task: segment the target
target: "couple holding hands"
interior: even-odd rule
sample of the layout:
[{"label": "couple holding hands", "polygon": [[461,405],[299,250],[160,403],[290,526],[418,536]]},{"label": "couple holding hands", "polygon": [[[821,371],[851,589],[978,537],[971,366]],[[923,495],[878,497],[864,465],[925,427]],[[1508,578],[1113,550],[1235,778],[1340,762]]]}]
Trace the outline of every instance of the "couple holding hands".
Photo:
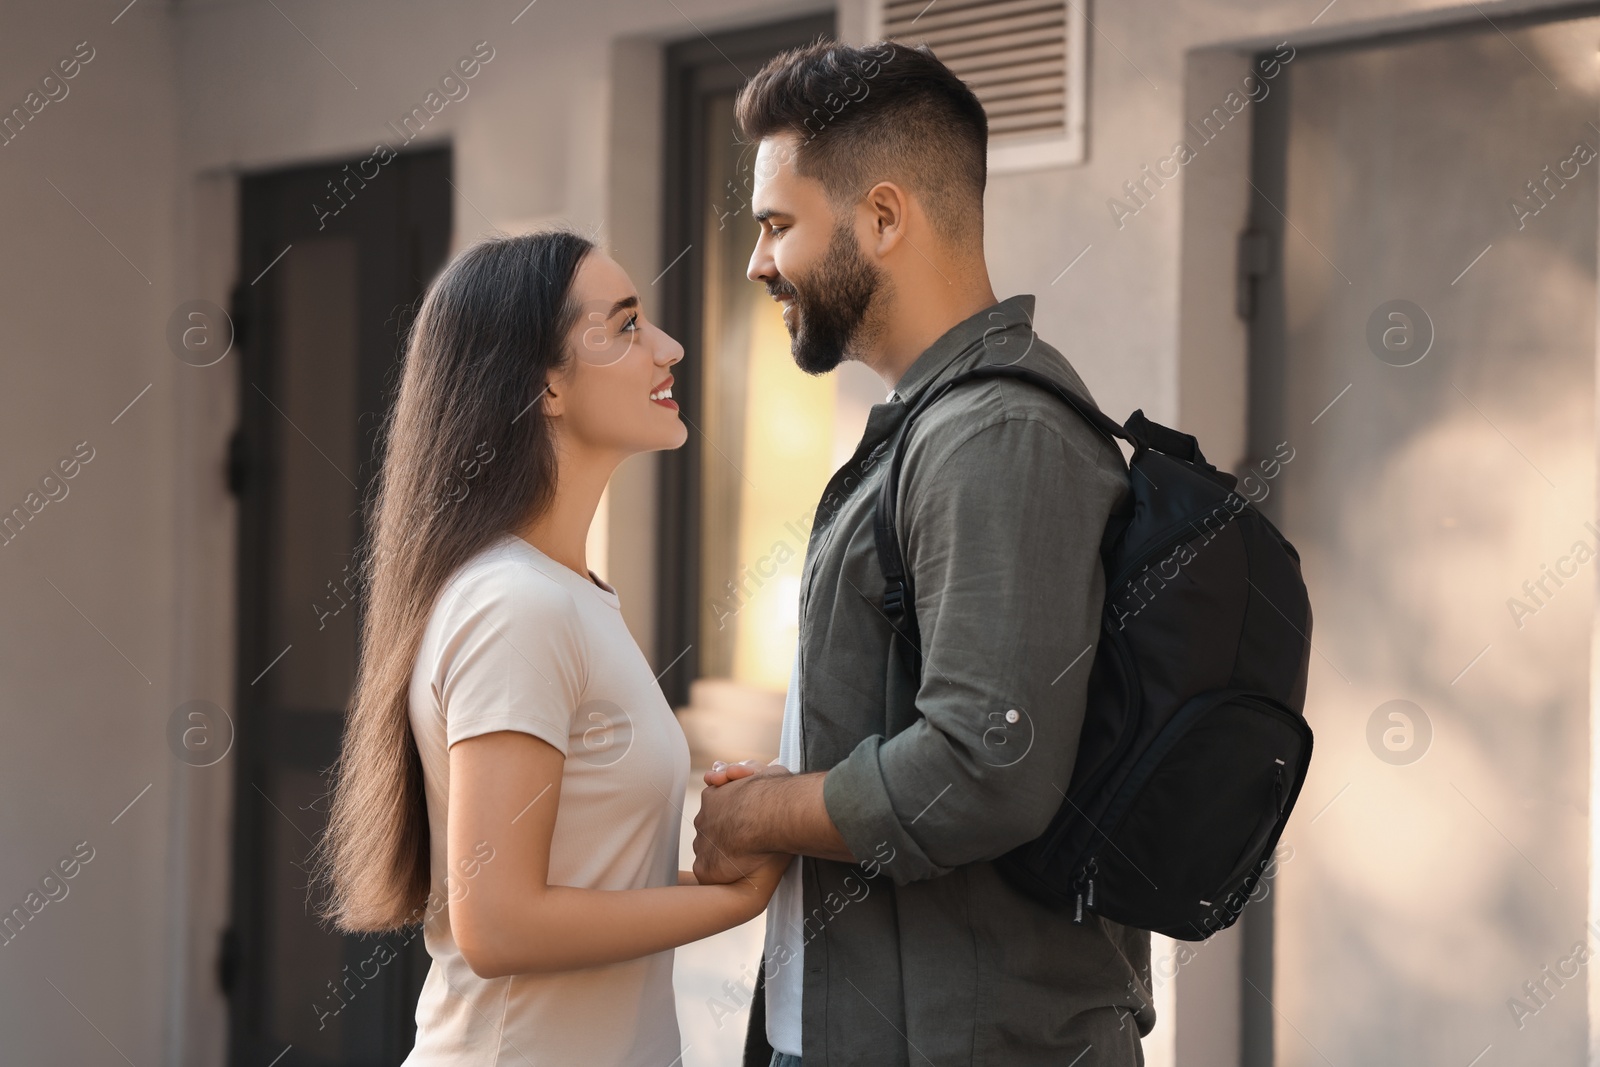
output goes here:
[{"label": "couple holding hands", "polygon": [[[683,1061],[672,986],[672,949],[767,914],[767,935],[743,1062],[757,1066],[1135,1065],[1151,1025],[1148,934],[1093,916],[1082,924],[1015,891],[990,862],[1045,829],[1073,770],[1089,672],[1063,669],[1060,652],[1095,642],[1105,591],[1098,549],[1108,516],[1130,490],[1121,454],[1064,405],[1023,382],[993,378],[960,384],[918,416],[900,450],[897,527],[920,621],[921,677],[903,665],[880,604],[886,584],[875,554],[874,507],[888,464],[879,462],[918,397],[982,362],[1020,363],[1088,395],[1069,362],[1032,332],[1033,297],[995,298],[983,250],[987,123],[977,97],[928,51],[885,42],[866,49],[821,42],[774,58],[739,93],[739,136],[757,148],[752,208],[760,228],[747,273],[781,303],[795,362],[814,375],[854,358],[878,373],[889,391],[818,506],[803,571],[798,645],[775,763],[716,765],[705,777],[692,872],[676,867],[690,756],[685,739],[607,584],[585,562],[587,532],[611,472],[631,453],[680,447],[689,433],[670,394],[683,346],[653,325],[629,276],[590,240],[564,230],[490,239],[461,252],[430,287],[411,332],[372,514],[359,671],[319,859],[330,919],[344,931],[385,932],[415,921],[426,900],[448,897],[423,923],[431,965],[418,1005],[413,1067],[519,1064],[583,1067],[670,1067]],[[495,450],[464,496],[442,501],[437,490],[483,442]],[[844,86],[868,86],[839,111],[818,110]],[[616,742],[598,751],[584,736],[603,722]]]}]

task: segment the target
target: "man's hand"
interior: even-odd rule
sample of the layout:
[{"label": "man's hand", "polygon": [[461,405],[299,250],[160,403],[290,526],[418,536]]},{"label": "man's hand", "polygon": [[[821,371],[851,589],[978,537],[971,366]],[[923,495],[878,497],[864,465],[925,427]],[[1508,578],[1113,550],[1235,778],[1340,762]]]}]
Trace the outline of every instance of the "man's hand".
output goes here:
[{"label": "man's hand", "polygon": [[731,765],[716,764],[705,776],[708,788],[702,792],[700,810],[694,821],[696,830],[694,874],[701,884],[726,883],[740,879],[762,862],[774,850],[761,847],[760,788],[756,780],[792,776],[777,760],[763,767],[753,760]]}]

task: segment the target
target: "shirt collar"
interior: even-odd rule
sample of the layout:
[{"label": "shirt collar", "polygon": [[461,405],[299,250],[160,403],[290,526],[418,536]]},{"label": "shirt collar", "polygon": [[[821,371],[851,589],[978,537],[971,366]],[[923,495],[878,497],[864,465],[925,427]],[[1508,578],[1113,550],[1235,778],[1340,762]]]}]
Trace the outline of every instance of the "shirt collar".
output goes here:
[{"label": "shirt collar", "polygon": [[1019,326],[1031,327],[1036,299],[1032,294],[1021,294],[1009,298],[979,312],[953,326],[931,344],[904,373],[888,397],[889,402],[897,399],[909,403],[944,372],[957,357],[970,351],[987,337],[1000,331]]}]

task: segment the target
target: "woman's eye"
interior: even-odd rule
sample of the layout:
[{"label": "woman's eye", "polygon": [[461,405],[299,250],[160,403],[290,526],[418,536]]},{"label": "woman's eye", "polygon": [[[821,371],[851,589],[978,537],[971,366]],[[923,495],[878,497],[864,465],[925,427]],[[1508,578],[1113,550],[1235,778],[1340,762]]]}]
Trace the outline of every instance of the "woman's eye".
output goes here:
[{"label": "woman's eye", "polygon": [[630,315],[624,323],[622,327],[623,331],[635,331],[639,328],[637,327],[638,315],[636,313]]}]

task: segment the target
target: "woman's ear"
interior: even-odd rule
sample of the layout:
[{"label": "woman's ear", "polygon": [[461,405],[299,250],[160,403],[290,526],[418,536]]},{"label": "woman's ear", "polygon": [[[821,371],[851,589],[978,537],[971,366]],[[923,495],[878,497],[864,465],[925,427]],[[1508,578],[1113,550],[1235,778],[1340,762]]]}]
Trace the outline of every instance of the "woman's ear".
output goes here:
[{"label": "woman's ear", "polygon": [[556,375],[551,374],[547,380],[547,384],[544,391],[538,399],[543,413],[546,418],[555,418],[560,417],[564,410],[565,382],[561,381]]}]

